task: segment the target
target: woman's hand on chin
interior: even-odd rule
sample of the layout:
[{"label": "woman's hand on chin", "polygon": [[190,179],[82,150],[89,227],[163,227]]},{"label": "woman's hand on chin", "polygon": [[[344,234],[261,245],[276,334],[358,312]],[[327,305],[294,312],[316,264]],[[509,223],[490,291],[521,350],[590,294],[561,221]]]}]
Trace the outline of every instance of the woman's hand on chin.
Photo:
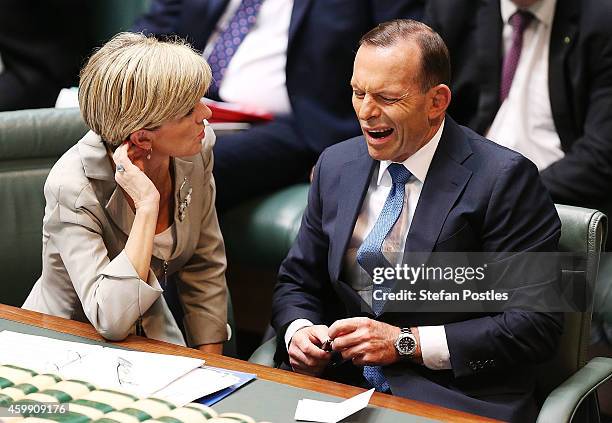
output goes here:
[{"label": "woman's hand on chin", "polygon": [[133,200],[135,209],[143,207],[150,207],[159,208],[160,195],[157,189],[153,183],[142,170],[143,166],[143,161],[146,155],[139,149],[131,149],[128,157],[128,150],[131,144],[127,141],[117,148],[113,156],[116,168],[115,175],[115,180],[119,185],[129,196]]}]

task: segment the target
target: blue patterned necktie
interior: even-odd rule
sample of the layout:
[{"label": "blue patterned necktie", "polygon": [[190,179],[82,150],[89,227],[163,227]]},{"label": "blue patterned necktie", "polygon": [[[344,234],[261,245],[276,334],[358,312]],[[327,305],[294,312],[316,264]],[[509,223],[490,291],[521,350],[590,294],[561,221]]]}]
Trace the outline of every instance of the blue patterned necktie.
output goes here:
[{"label": "blue patterned necktie", "polygon": [[213,80],[210,89],[209,95],[218,96],[218,91],[225,72],[231,59],[246,36],[256,21],[257,15],[264,0],[242,0],[241,4],[223,32],[220,33],[211,53],[208,58],[208,61],[212,71]]},{"label": "blue patterned necktie", "polygon": [[[403,207],[406,184],[412,175],[402,164],[393,163],[388,167],[393,183],[382,210],[373,228],[357,251],[356,258],[361,267],[372,277],[375,267],[386,267],[391,266],[382,253],[382,245],[385,239],[399,218]],[[364,366],[363,375],[370,385],[380,392],[388,392],[390,388],[383,374],[380,366]],[[372,298],[372,309],[377,317],[381,314],[384,306],[384,301],[376,301]],[[390,288],[380,285],[379,289],[389,293]]]}]

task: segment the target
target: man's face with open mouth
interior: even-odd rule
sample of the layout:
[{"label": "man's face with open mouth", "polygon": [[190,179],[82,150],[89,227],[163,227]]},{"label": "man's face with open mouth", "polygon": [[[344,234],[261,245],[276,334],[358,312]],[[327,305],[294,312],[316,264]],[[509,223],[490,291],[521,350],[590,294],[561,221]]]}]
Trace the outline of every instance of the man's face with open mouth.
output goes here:
[{"label": "man's face with open mouth", "polygon": [[401,41],[389,47],[380,47],[369,45],[362,45],[357,52],[351,84],[353,91],[352,102],[368,146],[368,152],[375,160],[389,160],[397,162],[403,162],[427,142],[431,135],[427,106],[427,94],[422,92],[419,82],[420,68],[420,54],[418,46],[412,41]]}]

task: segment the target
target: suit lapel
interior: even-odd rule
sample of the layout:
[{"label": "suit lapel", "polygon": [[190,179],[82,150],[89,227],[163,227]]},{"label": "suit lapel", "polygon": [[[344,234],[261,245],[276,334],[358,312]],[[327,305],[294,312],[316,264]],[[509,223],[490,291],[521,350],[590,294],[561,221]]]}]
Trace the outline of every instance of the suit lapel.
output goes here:
[{"label": "suit lapel", "polygon": [[371,179],[372,172],[375,167],[376,162],[368,155],[364,139],[360,138],[361,143],[359,148],[358,157],[344,164],[342,169],[340,183],[338,189],[338,209],[333,237],[330,244],[330,273],[332,281],[338,280],[342,264],[342,260],[355,225],[356,220],[360,210]]},{"label": "suit lapel", "polygon": [[479,33],[477,39],[478,47],[477,58],[478,74],[482,77],[479,82],[481,91],[478,108],[478,115],[476,125],[473,129],[481,133],[486,132],[488,126],[493,119],[499,107],[499,98],[502,56],[502,35],[503,23],[501,17],[500,4],[499,0],[490,0],[485,2],[479,10],[476,23]]},{"label": "suit lapel", "polygon": [[426,253],[424,257],[418,259],[426,259],[433,249],[446,219],[451,209],[464,189],[471,176],[472,172],[461,164],[472,152],[460,127],[447,116],[443,133],[427,174],[419,199],[406,241],[404,256],[404,262],[409,263],[413,252]]},{"label": "suit lapel", "polygon": [[[124,232],[126,236],[129,234],[134,219],[134,215],[127,202],[122,191],[115,182],[113,169],[111,165],[111,160],[103,143],[100,136],[90,131],[78,142],[78,147],[85,174],[88,178],[105,182],[101,185],[99,185],[104,188],[97,194],[114,224]],[[109,200],[104,201],[105,197]]]},{"label": "suit lapel", "polygon": [[99,135],[95,134],[93,131],[89,131],[82,138],[77,145],[83,166],[85,174],[88,178],[114,182],[114,175],[110,157],[108,156],[107,151]]},{"label": "suit lapel", "polygon": [[[295,0],[293,6],[289,28],[288,45],[290,47],[297,33],[299,28],[303,21],[306,14],[312,3],[312,0]],[[288,51],[290,48],[288,46]]]},{"label": "suit lapel", "polygon": [[[188,39],[196,49],[200,50],[204,49],[208,40],[215,29],[218,21],[228,5],[229,0],[210,0],[203,2],[199,0],[193,1],[183,4],[181,13],[182,22],[180,26],[182,29],[180,35]],[[186,32],[185,28],[196,28],[197,30]]]},{"label": "suit lapel", "polygon": [[[462,130],[451,118],[447,116],[444,130],[436,152],[431,163],[419,200],[406,242],[404,257],[404,262],[409,262],[412,253],[417,252],[431,253],[447,216],[471,177],[472,172],[461,164],[473,153]],[[357,158],[344,163],[338,190],[338,209],[333,236],[330,245],[330,275],[332,281],[338,281],[343,258],[370,183],[373,171],[377,168],[376,163],[367,153],[365,142],[361,142]],[[341,289],[354,300],[349,301],[344,297],[346,306],[359,315],[369,315],[372,311],[351,288],[340,285]]]},{"label": "suit lapel", "polygon": [[[569,81],[567,57],[578,36],[579,2],[565,1],[558,1],[556,7],[551,34],[549,53],[549,64],[548,77],[550,102],[555,125],[559,134],[573,134],[577,132],[573,126],[574,121],[571,108],[566,107],[574,102],[569,97],[567,81]],[[574,139],[569,139],[561,139],[563,150],[568,151]]]}]

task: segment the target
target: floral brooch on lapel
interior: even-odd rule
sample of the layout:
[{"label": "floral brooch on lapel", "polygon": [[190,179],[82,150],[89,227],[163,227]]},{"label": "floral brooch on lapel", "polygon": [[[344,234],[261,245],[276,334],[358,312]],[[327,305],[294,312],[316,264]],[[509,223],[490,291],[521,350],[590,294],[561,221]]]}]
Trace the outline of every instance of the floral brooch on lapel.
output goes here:
[{"label": "floral brooch on lapel", "polygon": [[178,196],[178,217],[180,221],[183,221],[186,215],[187,209],[191,203],[192,195],[192,188],[193,187],[189,186],[187,178],[185,177],[179,189]]}]

